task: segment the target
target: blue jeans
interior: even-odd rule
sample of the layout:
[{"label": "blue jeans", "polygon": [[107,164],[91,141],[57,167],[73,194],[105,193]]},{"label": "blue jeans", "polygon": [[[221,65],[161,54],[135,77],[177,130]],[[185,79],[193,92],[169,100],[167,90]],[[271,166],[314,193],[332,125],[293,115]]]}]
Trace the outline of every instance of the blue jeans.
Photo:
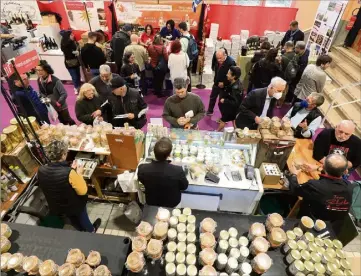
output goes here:
[{"label": "blue jeans", "polygon": [[78,231],[89,232],[94,232],[95,229],[94,228],[88,216],[87,211],[85,206],[83,210],[79,215],[72,216],[68,216],[69,220],[70,219],[72,226],[78,230]]},{"label": "blue jeans", "polygon": [[71,76],[74,87],[75,87],[78,91],[81,85],[81,82],[80,67],[76,67],[74,68],[67,68],[69,73]]},{"label": "blue jeans", "polygon": [[92,73],[93,77],[98,76],[100,74],[99,69],[90,69],[91,73]]}]

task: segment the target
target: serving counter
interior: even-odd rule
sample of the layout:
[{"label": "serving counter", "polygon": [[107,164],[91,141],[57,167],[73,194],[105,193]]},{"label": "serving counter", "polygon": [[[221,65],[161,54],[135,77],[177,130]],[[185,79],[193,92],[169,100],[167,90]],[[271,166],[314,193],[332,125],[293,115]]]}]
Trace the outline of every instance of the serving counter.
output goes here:
[{"label": "serving counter", "polygon": [[[257,144],[238,144],[236,140],[226,141],[223,140],[223,133],[219,132],[211,132],[195,130],[193,131],[186,131],[179,129],[171,129],[170,137],[172,138],[173,148],[171,155],[172,164],[182,165],[186,173],[189,184],[188,189],[182,193],[182,199],[180,205],[196,209],[215,211],[219,210],[223,211],[238,212],[248,214],[252,214],[263,193],[263,187],[259,170],[255,169],[254,179],[250,180],[246,178],[244,166],[247,165],[254,166],[257,149]],[[148,132],[145,145],[145,157],[143,162],[150,162],[154,157],[153,148],[158,138]],[[208,171],[212,172],[219,177],[218,183],[207,180],[206,175]]]},{"label": "serving counter", "polygon": [[[247,236],[250,225],[255,222],[265,223],[267,217],[263,216],[242,215],[224,212],[212,212],[192,209],[192,213],[196,218],[196,234],[199,238],[199,224],[204,218],[209,217],[216,221],[217,225],[215,236],[216,240],[218,240],[220,230],[227,230],[231,227],[235,227],[238,231],[239,235]],[[270,249],[267,253],[272,259],[273,263],[270,269],[262,275],[269,276],[284,276],[288,275],[286,271],[287,264],[285,262],[285,256],[281,253],[279,248],[275,249]],[[143,216],[142,220],[148,222],[153,225],[156,223],[156,216],[158,211],[158,207],[152,206],[145,206],[143,212]],[[156,261],[154,265],[147,259],[147,268],[150,275],[156,275],[161,276],[166,275],[165,272],[164,265],[161,265],[160,261]],[[285,219],[285,223],[283,227],[284,230],[290,230],[299,225],[299,220],[295,219]],[[326,228],[330,233],[330,237],[331,239],[335,237],[330,226]],[[199,256],[200,247],[199,243],[196,243],[197,249],[196,256]],[[128,271],[128,275],[134,275],[137,275]],[[258,275],[253,272],[251,275]],[[249,262],[250,258],[245,261]],[[314,232],[314,234],[320,234],[315,232]]]},{"label": "serving counter", "polygon": [[[36,226],[31,226],[22,224],[8,223],[12,230],[12,234],[9,239],[11,243],[10,253],[21,253],[25,256],[35,255],[41,260],[51,259],[59,266],[63,264],[70,249],[78,248],[86,255],[92,250],[98,251],[101,255],[101,264],[106,265],[114,276],[120,276],[123,272],[126,259],[130,246],[130,240],[126,237],[106,235],[68,230],[48,228]],[[2,272],[1,275],[25,275],[22,273],[15,273],[13,270],[7,273]]]}]

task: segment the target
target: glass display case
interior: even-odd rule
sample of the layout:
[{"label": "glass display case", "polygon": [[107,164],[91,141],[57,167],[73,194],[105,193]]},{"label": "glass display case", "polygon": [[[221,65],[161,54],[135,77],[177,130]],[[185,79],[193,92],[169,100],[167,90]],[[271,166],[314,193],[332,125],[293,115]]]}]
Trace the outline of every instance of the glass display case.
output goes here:
[{"label": "glass display case", "polygon": [[162,137],[169,137],[173,145],[173,149],[169,159],[173,164],[183,166],[186,173],[189,184],[188,188],[182,195],[181,206],[186,206],[191,208],[212,211],[219,210],[246,213],[251,215],[263,193],[263,187],[258,168],[253,170],[253,178],[246,177],[246,173],[245,169],[246,165],[254,166],[257,150],[257,144],[238,144],[236,138],[235,134],[224,132],[212,132],[208,131],[175,129],[159,128],[158,130],[148,131],[146,138],[145,162],[150,162],[154,157],[154,147],[156,142]]}]

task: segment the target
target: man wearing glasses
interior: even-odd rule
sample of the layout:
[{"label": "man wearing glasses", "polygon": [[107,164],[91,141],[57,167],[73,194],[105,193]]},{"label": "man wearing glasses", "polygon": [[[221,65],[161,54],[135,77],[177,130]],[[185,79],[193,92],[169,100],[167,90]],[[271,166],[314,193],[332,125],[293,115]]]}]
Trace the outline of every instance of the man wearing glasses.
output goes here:
[{"label": "man wearing glasses", "polygon": [[276,101],[281,98],[286,86],[286,81],[279,77],[274,77],[268,87],[253,90],[243,101],[240,107],[238,115],[236,116],[235,123],[236,127],[242,129],[246,127],[252,130],[256,130],[261,122],[263,117],[272,117],[273,111]]}]

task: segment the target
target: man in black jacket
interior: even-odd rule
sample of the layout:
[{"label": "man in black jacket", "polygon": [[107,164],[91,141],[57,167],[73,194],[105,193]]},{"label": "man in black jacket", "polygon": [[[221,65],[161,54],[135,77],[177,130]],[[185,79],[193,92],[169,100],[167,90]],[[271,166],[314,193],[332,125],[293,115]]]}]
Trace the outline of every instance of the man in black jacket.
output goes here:
[{"label": "man in black jacket", "polygon": [[295,43],[298,41],[304,41],[304,34],[298,27],[298,23],[296,20],[292,20],[290,24],[290,28],[286,33],[281,42],[281,46],[283,47],[287,41],[292,41]]},{"label": "man in black jacket", "polygon": [[307,216],[311,217],[313,219],[320,219],[326,221],[336,221],[341,220],[347,215],[352,203],[352,185],[346,180],[342,179],[342,176],[347,169],[347,161],[344,156],[337,154],[332,154],[325,157],[324,168],[325,174],[320,176],[320,180],[311,180],[301,185],[298,184],[297,175],[300,171],[293,166],[289,167],[291,174],[287,176],[290,190],[293,195],[302,197],[303,199],[298,217]]},{"label": "man in black jacket", "polygon": [[113,57],[118,69],[118,73],[120,74],[121,66],[122,68],[122,63],[125,47],[129,45],[131,43],[130,36],[132,32],[132,26],[129,24],[124,24],[123,29],[116,32],[112,38],[110,45],[113,51]]},{"label": "man in black jacket", "polygon": [[294,131],[294,136],[297,138],[306,138],[311,139],[320,125],[322,120],[322,116],[318,109],[324,102],[324,96],[316,92],[312,92],[305,100],[295,104],[287,113],[284,117],[290,119],[292,127]]},{"label": "man in black jacket", "polygon": [[210,100],[208,110],[206,114],[208,116],[212,116],[213,114],[214,107],[216,103],[218,96],[225,86],[229,84],[227,77],[227,75],[228,71],[231,66],[236,66],[236,64],[234,60],[226,54],[225,49],[220,48],[216,53],[216,58],[217,62],[215,63],[214,70],[215,72],[214,83],[210,97]]},{"label": "man in black jacket", "polygon": [[348,169],[356,169],[360,165],[361,161],[361,140],[357,136],[353,135],[355,128],[355,124],[351,121],[347,120],[343,120],[337,125],[335,129],[324,129],[317,137],[314,143],[313,154],[313,158],[319,162],[324,163],[327,155],[335,153],[342,155],[346,157],[348,161]]},{"label": "man in black jacket", "polygon": [[268,87],[254,90],[249,93],[243,101],[240,107],[240,111],[236,117],[235,122],[236,127],[242,129],[246,127],[253,130],[257,129],[258,125],[262,122],[262,117],[272,117],[273,112],[273,108],[277,100],[281,98],[284,90],[286,86],[286,81],[279,77],[274,77]]},{"label": "man in black jacket", "polygon": [[181,202],[181,191],[188,189],[188,181],[182,167],[173,165],[167,160],[172,150],[172,144],[169,138],[162,138],[154,145],[154,152],[156,160],[149,164],[140,164],[138,170],[138,179],[145,187],[146,203],[150,205],[160,206],[174,208]]},{"label": "man in black jacket", "polygon": [[110,123],[115,127],[122,127],[126,122],[137,129],[141,129],[145,125],[147,120],[145,115],[147,110],[147,105],[139,94],[138,90],[128,87],[124,79],[120,77],[116,77],[111,80],[112,94],[108,98],[108,99],[102,106],[102,113],[104,117],[104,120]]},{"label": "man in black jacket", "polygon": [[99,68],[101,65],[106,63],[106,58],[104,53],[101,48],[95,45],[97,38],[97,33],[95,32],[89,32],[88,35],[88,41],[83,47],[81,50],[81,57],[85,67],[90,69],[91,72],[93,76],[98,76],[99,74]]}]

